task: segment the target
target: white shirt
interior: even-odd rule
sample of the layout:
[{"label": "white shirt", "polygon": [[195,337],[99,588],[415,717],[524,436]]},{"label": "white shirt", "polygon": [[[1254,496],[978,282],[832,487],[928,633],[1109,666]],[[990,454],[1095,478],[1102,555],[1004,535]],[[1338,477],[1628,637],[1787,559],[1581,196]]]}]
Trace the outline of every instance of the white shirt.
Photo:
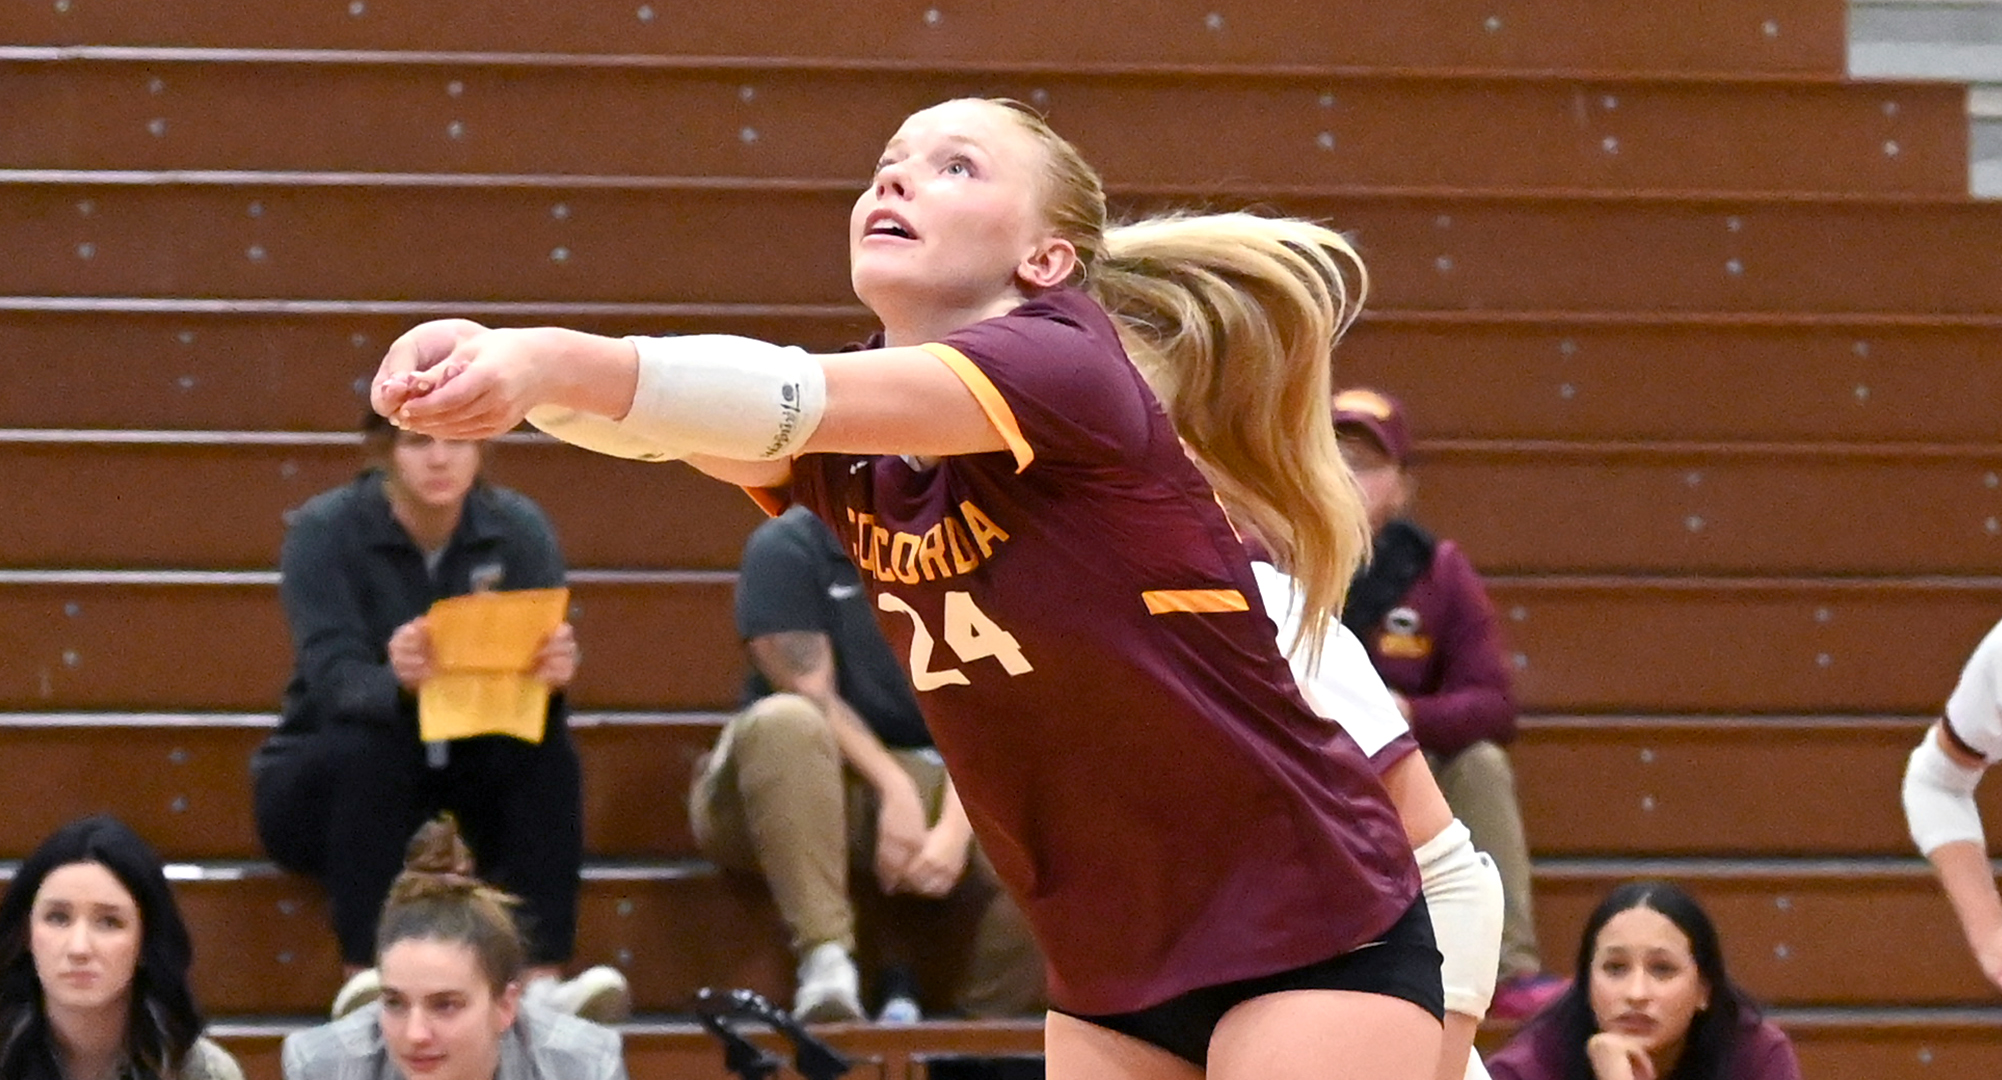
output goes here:
[{"label": "white shirt", "polygon": [[[1340,725],[1368,756],[1372,757],[1409,728],[1392,694],[1374,668],[1362,643],[1347,627],[1335,622],[1326,637],[1317,664],[1302,650],[1294,649],[1300,637],[1302,603],[1296,584],[1290,576],[1267,563],[1254,561],[1252,566],[1266,612],[1279,629],[1278,639],[1308,705],[1319,715]],[[1998,732],[1998,745],[2002,747],[2002,732]]]},{"label": "white shirt", "polygon": [[2002,760],[2002,624],[1998,624],[1985,636],[1967,662],[1946,707],[1946,717],[1954,735],[1982,754],[1986,761],[1992,764]]}]

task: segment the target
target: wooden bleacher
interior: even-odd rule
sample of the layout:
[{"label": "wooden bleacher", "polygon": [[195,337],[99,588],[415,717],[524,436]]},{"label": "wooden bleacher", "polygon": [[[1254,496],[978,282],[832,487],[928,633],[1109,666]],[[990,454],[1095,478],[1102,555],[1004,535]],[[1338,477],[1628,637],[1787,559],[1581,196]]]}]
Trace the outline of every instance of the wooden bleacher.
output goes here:
[{"label": "wooden bleacher", "polygon": [[[1687,882],[1713,906],[1738,976],[1780,1009],[1811,1077],[1894,1079],[2002,1073],[1995,996],[1964,957],[1945,904],[1907,847],[1894,793],[1902,759],[1980,633],[2002,616],[2002,465],[1992,406],[2002,387],[2002,211],[1968,200],[1961,88],[1845,81],[1840,0],[1438,3],[1401,10],[1349,0],[1248,5],[1023,0],[1000,7],[529,3],[102,6],[80,1],[0,9],[0,351],[0,686],[0,773],[18,795],[0,834],[5,860],[75,813],[114,808],[174,858],[199,947],[198,990],[257,1079],[275,1078],[278,1037],[329,998],[338,976],[319,897],[263,863],[250,823],[245,760],[267,726],[288,662],[272,571],[284,510],[353,473],[356,387],[396,333],[435,313],[626,332],[739,331],[824,349],[868,326],[848,291],[840,222],[877,149],[904,111],[956,93],[1007,94],[1041,105],[1103,170],[1121,207],[1249,204],[1326,217],[1355,235],[1377,279],[1373,309],[1340,354],[1342,378],[1403,394],[1423,439],[1421,514],[1488,571],[1528,719],[1515,756],[1533,846],[1546,962],[1565,968],[1584,912],[1616,880],[1655,873]],[[767,897],[696,859],[681,799],[691,767],[734,700],[741,664],[728,616],[729,577],[756,510],[678,466],[638,466],[520,439],[499,449],[494,472],[550,510],[576,573],[589,855],[578,960],[627,968],[646,1018],[628,1031],[635,1078],[721,1076],[716,1051],[674,1015],[704,983],[747,985],[784,997],[789,966]],[[880,1077],[922,1078],[927,1053],[1034,1050],[1034,1024],[832,1029]],[[873,905],[872,937],[914,916]]]}]

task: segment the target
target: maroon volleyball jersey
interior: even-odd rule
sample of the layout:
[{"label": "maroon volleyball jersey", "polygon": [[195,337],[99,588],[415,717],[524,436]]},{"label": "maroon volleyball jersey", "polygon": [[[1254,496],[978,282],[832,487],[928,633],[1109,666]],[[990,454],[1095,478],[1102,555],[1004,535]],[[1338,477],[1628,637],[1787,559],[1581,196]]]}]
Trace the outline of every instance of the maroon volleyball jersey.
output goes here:
[{"label": "maroon volleyball jersey", "polygon": [[830,522],[872,590],[887,637],[908,666],[920,705],[984,849],[1033,924],[1050,966],[1052,1001],[1067,1011],[1104,1014],[1145,1008],[1191,989],[1319,962],[1371,941],[1408,907],[1417,892],[1417,871],[1397,815],[1356,743],[1305,707],[1262,605],[1244,550],[1206,482],[1185,455],[1169,419],[1125,354],[1107,314],[1081,291],[1059,290],[928,345],[972,390],[1011,450],[946,458],[925,469],[897,456],[808,455],[795,460],[792,495]]}]

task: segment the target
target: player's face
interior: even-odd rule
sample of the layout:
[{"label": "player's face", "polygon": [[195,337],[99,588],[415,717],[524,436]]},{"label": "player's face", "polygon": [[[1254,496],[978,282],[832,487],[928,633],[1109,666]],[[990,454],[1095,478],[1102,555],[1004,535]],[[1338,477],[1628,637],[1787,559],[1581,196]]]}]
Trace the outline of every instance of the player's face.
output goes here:
[{"label": "player's face", "polygon": [[31,953],[47,1006],[56,1009],[123,1012],[127,1008],[142,942],[143,929],[137,903],[114,874],[104,866],[90,861],[65,865],[50,873],[37,891],[31,909]]},{"label": "player's face", "polygon": [[1591,968],[1590,1001],[1599,1030],[1626,1035],[1639,1040],[1651,1055],[1679,1052],[1696,1012],[1708,1005],[1711,989],[1694,961],[1688,937],[1669,918],[1648,907],[1634,907],[1615,915],[1604,924],[1597,938]]},{"label": "player's face", "polygon": [[391,478],[399,494],[414,503],[431,509],[456,510],[468,495],[477,477],[481,462],[481,447],[478,442],[438,439],[408,431],[398,431],[391,452]]},{"label": "player's face", "polygon": [[851,276],[857,295],[877,312],[915,304],[941,310],[976,309],[1002,298],[1019,296],[1016,271],[1051,234],[1040,205],[1047,152],[1004,107],[977,100],[955,100],[920,111],[907,119],[883,151],[872,182],[855,203],[850,222]]},{"label": "player's face", "polygon": [[1364,499],[1372,534],[1404,511],[1409,504],[1410,488],[1407,471],[1370,437],[1343,430],[1337,438],[1343,458],[1356,478]]},{"label": "player's face", "polygon": [[413,1080],[492,1080],[498,1067],[501,1037],[515,1019],[520,989],[512,984],[496,997],[473,949],[465,943],[408,938],[392,945],[380,955],[378,966],[383,986],[380,1025],[386,1047],[402,1073]]}]

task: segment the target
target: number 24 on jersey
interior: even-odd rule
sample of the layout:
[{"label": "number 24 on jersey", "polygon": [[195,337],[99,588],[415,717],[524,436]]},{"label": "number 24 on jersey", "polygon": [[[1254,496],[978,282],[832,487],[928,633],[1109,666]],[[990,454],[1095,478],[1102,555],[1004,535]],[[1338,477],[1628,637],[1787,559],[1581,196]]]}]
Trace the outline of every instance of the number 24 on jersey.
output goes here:
[{"label": "number 24 on jersey", "polygon": [[[955,590],[945,593],[943,609],[943,639],[963,666],[991,656],[1009,676],[1018,676],[1034,670],[1014,637],[980,610],[968,592]],[[910,618],[913,628],[909,657],[913,686],[919,693],[948,685],[967,685],[970,678],[958,667],[931,668],[936,641],[920,614],[901,598],[886,592],[877,595],[879,609],[902,614]]]}]

